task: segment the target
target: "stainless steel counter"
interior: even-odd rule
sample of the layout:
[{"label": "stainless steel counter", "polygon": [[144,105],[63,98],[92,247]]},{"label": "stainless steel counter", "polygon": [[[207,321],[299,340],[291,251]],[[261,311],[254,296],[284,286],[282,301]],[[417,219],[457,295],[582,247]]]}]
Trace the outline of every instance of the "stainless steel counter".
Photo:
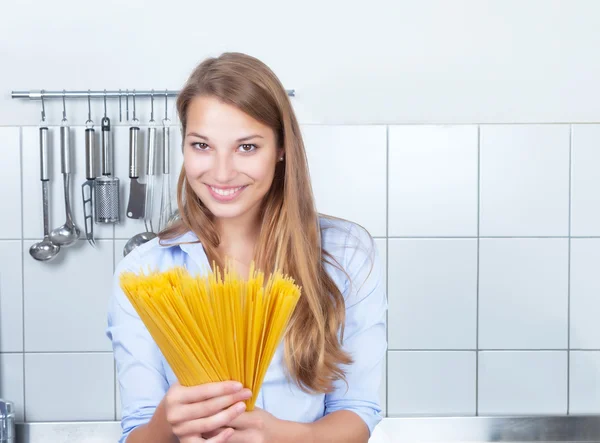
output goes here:
[{"label": "stainless steel counter", "polygon": [[[544,416],[542,417],[429,417],[385,418],[373,434],[370,443],[438,442],[594,442],[600,442],[600,416]],[[116,443],[120,435],[120,422],[65,422],[63,423],[29,423],[17,425],[17,443]]]}]

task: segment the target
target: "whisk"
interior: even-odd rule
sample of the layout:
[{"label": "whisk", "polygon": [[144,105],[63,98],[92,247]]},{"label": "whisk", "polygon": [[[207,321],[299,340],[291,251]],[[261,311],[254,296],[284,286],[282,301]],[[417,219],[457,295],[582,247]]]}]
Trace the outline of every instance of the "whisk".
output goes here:
[{"label": "whisk", "polygon": [[162,189],[159,223],[158,230],[163,230],[168,225],[172,212],[171,197],[170,174],[170,129],[169,125],[170,121],[167,114],[168,100],[167,94],[165,91],[165,116],[162,121],[163,125],[163,166]]}]

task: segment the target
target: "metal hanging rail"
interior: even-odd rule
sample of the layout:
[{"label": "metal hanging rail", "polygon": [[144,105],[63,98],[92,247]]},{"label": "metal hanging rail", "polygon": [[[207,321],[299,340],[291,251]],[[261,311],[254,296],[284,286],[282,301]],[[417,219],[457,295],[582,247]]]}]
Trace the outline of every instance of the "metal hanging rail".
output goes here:
[{"label": "metal hanging rail", "polygon": [[[34,90],[24,91],[12,91],[11,96],[13,99],[22,98],[33,100],[50,99],[74,98],[101,98],[138,97],[164,97],[165,95],[169,97],[174,97],[178,95],[180,91],[176,90],[121,90],[91,90],[71,91],[67,90],[61,91]],[[295,96],[295,90],[286,90],[289,96]]]}]

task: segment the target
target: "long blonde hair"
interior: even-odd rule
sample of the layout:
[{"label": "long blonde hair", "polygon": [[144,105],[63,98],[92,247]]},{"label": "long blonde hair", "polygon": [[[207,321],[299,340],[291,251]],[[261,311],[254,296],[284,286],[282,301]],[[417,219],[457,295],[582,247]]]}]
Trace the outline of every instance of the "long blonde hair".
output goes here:
[{"label": "long blonde hair", "polygon": [[[325,263],[340,266],[321,246],[321,233],[310,180],[306,154],[299,126],[286,91],[276,76],[265,64],[253,57],[239,53],[225,53],[217,58],[208,58],[195,68],[177,98],[177,109],[185,139],[188,106],[196,96],[210,96],[232,105],[273,129],[279,147],[284,147],[285,161],[277,163],[272,185],[264,199],[261,209],[262,224],[254,256],[256,267],[269,273],[276,268],[293,277],[302,288],[302,296],[294,312],[284,338],[285,344],[284,358],[290,375],[302,390],[316,392],[331,392],[333,381],[345,378],[342,366],[352,363],[352,357],[342,349],[345,315],[345,305],[343,295],[325,269]],[[172,239],[192,230],[203,245],[210,262],[223,267],[223,258],[217,253],[220,240],[210,212],[193,191],[182,167],[177,188],[179,220],[159,234],[160,239]]]}]

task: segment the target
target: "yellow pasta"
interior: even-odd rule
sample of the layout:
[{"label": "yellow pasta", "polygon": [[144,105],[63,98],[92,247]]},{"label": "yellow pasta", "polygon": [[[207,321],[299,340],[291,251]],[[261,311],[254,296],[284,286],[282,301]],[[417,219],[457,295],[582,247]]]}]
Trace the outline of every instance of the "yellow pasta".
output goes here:
[{"label": "yellow pasta", "polygon": [[183,267],[174,267],[165,271],[125,272],[120,275],[120,285],[182,385],[191,386],[217,381],[236,380],[252,391],[252,398],[246,401],[247,410],[252,410],[269,365],[280,342],[302,291],[291,277],[275,271],[265,283],[264,273],[255,269],[252,263],[248,279],[241,279],[228,265],[222,274],[218,267],[204,275],[193,276]]}]

